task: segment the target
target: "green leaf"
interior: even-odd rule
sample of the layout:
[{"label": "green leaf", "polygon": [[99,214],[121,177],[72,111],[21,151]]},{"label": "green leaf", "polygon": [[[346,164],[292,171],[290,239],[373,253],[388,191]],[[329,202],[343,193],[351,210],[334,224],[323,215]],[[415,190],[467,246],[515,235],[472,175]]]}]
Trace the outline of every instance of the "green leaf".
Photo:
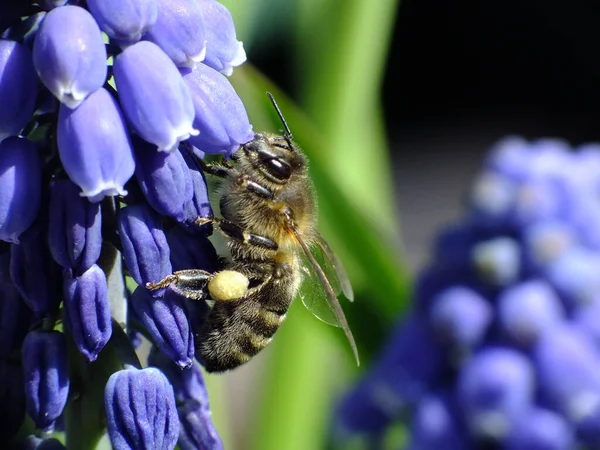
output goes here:
[{"label": "green leaf", "polygon": [[320,130],[327,146],[326,158],[330,169],[334,169],[342,160],[344,170],[329,170],[329,175],[339,183],[343,190],[352,195],[352,200],[387,230],[397,230],[395,211],[389,158],[383,124],[380,100],[386,59],[398,4],[398,0],[305,0],[298,3],[297,26],[292,28],[296,33],[294,73],[298,74],[296,79],[300,87],[300,104]]}]

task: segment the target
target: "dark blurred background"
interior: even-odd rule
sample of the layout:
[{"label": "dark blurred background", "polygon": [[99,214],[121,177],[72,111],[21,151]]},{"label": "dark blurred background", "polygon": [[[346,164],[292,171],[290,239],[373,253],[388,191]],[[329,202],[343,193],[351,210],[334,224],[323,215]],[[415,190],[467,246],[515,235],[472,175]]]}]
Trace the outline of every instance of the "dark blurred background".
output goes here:
[{"label": "dark blurred background", "polygon": [[[462,0],[404,0],[399,7],[382,95],[405,246],[408,259],[413,267],[422,266],[428,251],[427,244],[437,228],[457,214],[460,199],[464,194],[485,153],[494,142],[508,134],[518,134],[530,139],[542,137],[560,137],[575,145],[600,139],[600,49],[598,31],[600,20],[600,2],[577,0],[568,2],[552,0],[507,0],[500,2],[489,2]],[[280,51],[274,50],[271,41],[268,52],[253,54],[254,62],[293,95],[295,78],[286,68],[285,38],[276,44]]]}]

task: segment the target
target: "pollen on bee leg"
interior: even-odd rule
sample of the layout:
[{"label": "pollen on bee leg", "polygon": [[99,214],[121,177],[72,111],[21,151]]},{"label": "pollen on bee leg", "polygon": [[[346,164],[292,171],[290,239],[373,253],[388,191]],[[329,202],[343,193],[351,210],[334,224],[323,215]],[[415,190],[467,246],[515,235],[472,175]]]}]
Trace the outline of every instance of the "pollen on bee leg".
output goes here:
[{"label": "pollen on bee leg", "polygon": [[215,275],[208,283],[208,289],[212,298],[217,301],[224,301],[237,299],[243,296],[247,291],[249,284],[248,278],[243,274],[237,271],[229,270],[223,270]]}]

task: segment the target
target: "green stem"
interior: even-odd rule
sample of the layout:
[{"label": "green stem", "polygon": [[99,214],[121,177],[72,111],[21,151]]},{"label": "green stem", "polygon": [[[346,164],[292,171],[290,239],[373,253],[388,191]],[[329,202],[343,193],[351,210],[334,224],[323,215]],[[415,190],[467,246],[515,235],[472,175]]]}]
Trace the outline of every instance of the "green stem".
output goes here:
[{"label": "green stem", "polygon": [[340,358],[336,358],[336,351],[340,356],[340,346],[335,344],[327,336],[329,327],[315,318],[297,302],[290,308],[289,317],[277,333],[277,337],[266,351],[270,353],[265,371],[257,414],[254,422],[252,444],[249,448],[260,450],[302,450],[323,448],[328,424],[329,411],[335,392],[335,385],[341,386],[345,384],[349,367],[352,361],[349,357],[346,366]]}]

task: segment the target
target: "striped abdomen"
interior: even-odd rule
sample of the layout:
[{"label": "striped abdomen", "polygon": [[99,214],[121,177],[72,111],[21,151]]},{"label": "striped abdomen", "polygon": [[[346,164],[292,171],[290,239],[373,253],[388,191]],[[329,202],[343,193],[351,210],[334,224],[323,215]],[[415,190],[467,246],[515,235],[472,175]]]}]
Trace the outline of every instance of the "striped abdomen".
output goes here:
[{"label": "striped abdomen", "polygon": [[269,282],[242,299],[216,302],[201,333],[196,338],[197,357],[202,363],[208,372],[220,372],[232,369],[247,362],[268,344],[284,319],[295,293],[293,275],[287,279],[274,278]]}]

